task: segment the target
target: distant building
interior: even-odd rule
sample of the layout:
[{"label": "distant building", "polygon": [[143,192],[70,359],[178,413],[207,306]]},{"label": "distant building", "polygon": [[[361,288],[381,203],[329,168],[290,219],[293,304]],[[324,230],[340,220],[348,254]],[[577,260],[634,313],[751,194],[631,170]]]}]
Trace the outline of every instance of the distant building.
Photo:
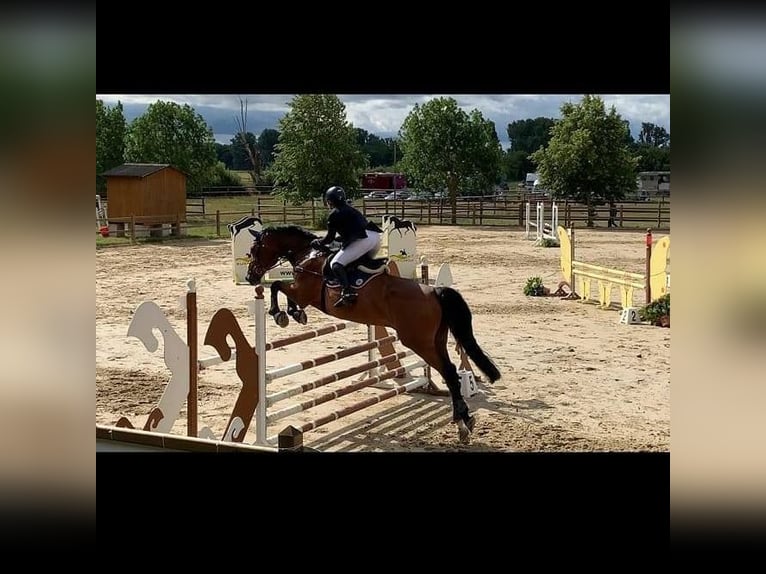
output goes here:
[{"label": "distant building", "polygon": [[539,173],[526,173],[526,177],[524,187],[529,190],[533,189],[536,183],[539,179]]},{"label": "distant building", "polygon": [[366,190],[389,190],[393,191],[408,188],[406,175],[402,173],[372,172],[368,172],[361,175],[361,189]]},{"label": "distant building", "polygon": [[651,195],[670,196],[670,171],[645,171],[638,174],[637,184],[639,193]]},{"label": "distant building", "polygon": [[[137,223],[144,223],[160,234],[164,224],[178,224],[186,222],[186,174],[173,166],[166,164],[127,163],[101,173],[107,181],[108,213],[111,228],[112,219],[136,218]],[[125,221],[116,224],[117,231],[124,231]],[[151,217],[151,222],[141,220]],[[181,229],[176,229],[174,233],[179,234]]]}]

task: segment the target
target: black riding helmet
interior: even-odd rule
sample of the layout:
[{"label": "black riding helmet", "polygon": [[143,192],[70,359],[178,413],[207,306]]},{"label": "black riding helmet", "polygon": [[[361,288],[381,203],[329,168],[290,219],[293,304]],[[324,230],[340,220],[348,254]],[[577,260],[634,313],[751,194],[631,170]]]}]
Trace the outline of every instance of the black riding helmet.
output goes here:
[{"label": "black riding helmet", "polygon": [[343,188],[339,186],[333,186],[328,189],[325,193],[325,202],[331,205],[336,206],[346,203],[346,197],[345,192]]}]

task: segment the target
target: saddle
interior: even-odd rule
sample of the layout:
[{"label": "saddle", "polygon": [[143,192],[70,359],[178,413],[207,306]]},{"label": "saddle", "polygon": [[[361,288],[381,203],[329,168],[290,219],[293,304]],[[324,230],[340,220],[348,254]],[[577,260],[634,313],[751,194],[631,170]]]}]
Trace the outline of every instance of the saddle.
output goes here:
[{"label": "saddle", "polygon": [[[373,278],[387,271],[388,258],[372,258],[367,255],[365,255],[346,266],[349,282],[349,286],[353,289],[357,290],[363,287]],[[334,275],[330,267],[330,262],[334,254],[337,253],[338,249],[329,249],[328,256],[323,266],[323,276],[328,288],[333,288],[340,287],[340,284]]]}]

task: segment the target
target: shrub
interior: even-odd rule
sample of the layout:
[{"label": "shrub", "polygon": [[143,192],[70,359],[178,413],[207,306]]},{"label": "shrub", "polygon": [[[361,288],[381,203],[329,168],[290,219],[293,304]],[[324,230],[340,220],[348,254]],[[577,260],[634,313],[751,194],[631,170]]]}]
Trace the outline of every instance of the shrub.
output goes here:
[{"label": "shrub", "polygon": [[524,294],[528,296],[542,296],[547,294],[547,289],[543,286],[541,277],[533,277],[528,279],[526,284],[524,288]]},{"label": "shrub", "polygon": [[559,247],[560,245],[559,241],[555,239],[548,238],[543,237],[539,241],[538,245],[544,247]]},{"label": "shrub", "polygon": [[670,308],[670,295],[669,293],[665,295],[645,306],[639,309],[639,316],[641,320],[650,322],[652,325],[669,326]]},{"label": "shrub", "polygon": [[239,187],[243,185],[241,180],[238,174],[232,171],[228,170],[223,162],[218,162],[212,172],[208,181],[208,185],[212,187]]},{"label": "shrub", "polygon": [[330,211],[324,207],[317,207],[315,213],[316,220],[314,224],[317,229],[326,230],[328,223],[328,219]]}]

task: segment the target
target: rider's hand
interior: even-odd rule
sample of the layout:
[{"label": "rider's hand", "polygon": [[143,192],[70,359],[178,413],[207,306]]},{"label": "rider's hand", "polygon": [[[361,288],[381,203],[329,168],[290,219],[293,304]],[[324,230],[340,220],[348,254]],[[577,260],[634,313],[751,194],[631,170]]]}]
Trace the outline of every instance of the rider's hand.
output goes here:
[{"label": "rider's hand", "polygon": [[324,244],[322,243],[321,239],[314,239],[310,244],[311,247],[315,249],[322,249],[324,248]]}]

